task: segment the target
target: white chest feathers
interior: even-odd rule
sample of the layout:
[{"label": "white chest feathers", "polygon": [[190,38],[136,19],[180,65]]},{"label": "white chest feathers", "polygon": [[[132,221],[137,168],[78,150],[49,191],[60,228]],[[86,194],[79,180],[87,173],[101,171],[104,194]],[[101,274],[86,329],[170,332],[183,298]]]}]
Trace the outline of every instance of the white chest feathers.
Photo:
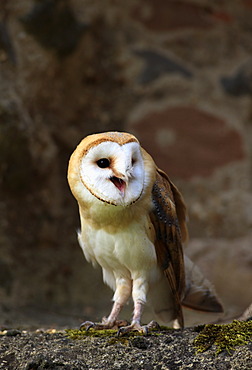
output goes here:
[{"label": "white chest feathers", "polygon": [[122,277],[126,279],[134,280],[138,276],[142,276],[150,282],[155,281],[158,277],[160,273],[157,263],[155,248],[146,231],[144,221],[141,225],[140,221],[130,223],[127,228],[123,228],[113,233],[109,233],[104,229],[96,229],[89,225],[84,225],[81,232],[78,236],[79,241],[87,261],[98,264],[102,267],[104,281],[113,289],[115,289],[115,282],[118,277]]}]

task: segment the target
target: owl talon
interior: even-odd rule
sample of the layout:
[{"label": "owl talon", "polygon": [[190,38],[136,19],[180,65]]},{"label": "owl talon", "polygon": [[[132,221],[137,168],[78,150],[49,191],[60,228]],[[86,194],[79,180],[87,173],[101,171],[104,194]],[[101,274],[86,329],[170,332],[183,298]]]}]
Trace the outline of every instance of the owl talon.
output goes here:
[{"label": "owl talon", "polygon": [[79,329],[81,330],[85,329],[87,331],[91,328],[95,326],[95,323],[90,321],[86,321],[81,324]]},{"label": "owl talon", "polygon": [[80,325],[80,330],[85,329],[87,331],[89,331],[91,328],[95,330],[99,330],[110,329],[111,327],[110,325],[101,323],[96,323],[88,321],[85,322]]},{"label": "owl talon", "polygon": [[86,328],[86,331],[90,331],[88,330],[92,328],[96,325],[94,323],[90,325]]},{"label": "owl talon", "polygon": [[102,323],[95,323],[90,321],[86,321],[81,324],[80,326],[80,330],[84,330],[83,329],[87,331],[92,328],[92,329],[97,330],[115,329],[116,330],[122,328],[120,327],[125,327],[125,325],[128,325],[128,322],[124,320],[117,320],[114,322],[106,322],[104,318],[102,321]]},{"label": "owl talon", "polygon": [[156,321],[152,320],[147,326],[149,330],[161,330],[161,327],[160,326]]},{"label": "owl talon", "polygon": [[142,334],[144,335],[148,335],[151,330],[160,330],[160,327],[158,323],[154,321],[151,321],[149,324],[145,325],[141,325],[138,323],[134,323],[130,325],[119,328],[118,333],[117,331],[117,336],[123,335],[130,332],[137,331]]},{"label": "owl talon", "polygon": [[131,332],[137,331],[142,334],[147,335],[149,331],[148,330],[147,326],[135,325],[130,325],[128,326],[119,328],[117,335],[118,337]]}]

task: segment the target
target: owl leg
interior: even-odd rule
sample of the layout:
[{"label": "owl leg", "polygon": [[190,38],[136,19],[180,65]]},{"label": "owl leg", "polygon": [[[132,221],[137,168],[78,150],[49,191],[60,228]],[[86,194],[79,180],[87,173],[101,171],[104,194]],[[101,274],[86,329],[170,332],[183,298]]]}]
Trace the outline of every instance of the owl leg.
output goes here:
[{"label": "owl leg", "polygon": [[116,302],[114,302],[110,315],[106,318],[106,317],[103,318],[101,323],[97,323],[90,321],[86,321],[81,324],[80,329],[84,328],[88,331],[91,327],[92,328],[96,330],[115,329],[118,329],[119,327],[127,324],[127,321],[121,320],[117,320],[117,318],[120,312],[123,307],[124,306]]},{"label": "owl leg", "polygon": [[141,333],[146,334],[148,333],[150,329],[155,329],[159,328],[159,326],[156,322],[152,321],[147,325],[141,325],[141,319],[144,307],[144,305],[146,301],[146,297],[148,288],[148,284],[144,281],[142,279],[138,279],[135,281],[133,281],[133,288],[132,295],[134,303],[134,306],[133,317],[130,325],[122,327],[120,327],[118,331],[118,335],[122,335],[129,332],[133,331],[137,331]]},{"label": "owl leg", "polygon": [[149,324],[145,325],[141,325],[141,318],[144,305],[144,304],[140,302],[136,302],[134,306],[134,311],[132,320],[130,325],[124,326],[119,327],[119,329],[117,335],[119,336],[128,333],[128,332],[137,331],[143,334],[148,334],[150,330],[160,329],[160,328],[159,324],[155,321],[151,321]]},{"label": "owl leg", "polygon": [[127,325],[127,321],[123,320],[117,320],[118,316],[122,309],[125,303],[126,303],[130,296],[132,285],[131,281],[120,277],[116,279],[116,290],[113,298],[114,302],[111,312],[108,317],[103,318],[101,323],[94,323],[90,321],[87,321],[81,324],[80,328],[84,328],[87,330],[93,328],[97,330],[110,329],[117,329],[123,325]]}]

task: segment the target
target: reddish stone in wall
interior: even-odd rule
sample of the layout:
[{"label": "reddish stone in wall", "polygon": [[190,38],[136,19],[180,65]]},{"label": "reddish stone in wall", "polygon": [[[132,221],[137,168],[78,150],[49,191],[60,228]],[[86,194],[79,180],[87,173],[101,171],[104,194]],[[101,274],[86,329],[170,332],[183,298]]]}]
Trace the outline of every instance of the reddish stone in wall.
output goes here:
[{"label": "reddish stone in wall", "polygon": [[246,7],[251,9],[252,7],[252,0],[244,0],[242,1],[245,6]]},{"label": "reddish stone in wall", "polygon": [[139,21],[145,25],[145,27],[153,31],[166,31],[183,28],[207,28],[213,24],[211,17],[211,9],[192,3],[178,1],[156,0],[145,0],[133,9],[132,14],[133,18]]},{"label": "reddish stone in wall", "polygon": [[219,21],[223,22],[224,23],[230,23],[234,21],[234,18],[230,13],[226,12],[221,12],[215,11],[214,13],[213,11],[212,17]]},{"label": "reddish stone in wall", "polygon": [[224,120],[209,113],[192,107],[179,107],[170,107],[161,111],[154,111],[149,113],[141,119],[132,123],[130,127],[139,139],[142,145],[153,157],[158,166],[172,176],[187,179],[196,176],[206,177],[212,174],[214,170],[231,162],[243,159],[245,155],[244,151],[242,138],[238,131],[229,127]]}]

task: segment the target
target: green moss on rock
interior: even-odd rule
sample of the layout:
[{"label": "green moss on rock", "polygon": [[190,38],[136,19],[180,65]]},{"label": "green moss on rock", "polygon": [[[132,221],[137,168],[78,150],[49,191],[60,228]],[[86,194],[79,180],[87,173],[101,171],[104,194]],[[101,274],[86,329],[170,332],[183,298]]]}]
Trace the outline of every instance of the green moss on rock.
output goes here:
[{"label": "green moss on rock", "polygon": [[[146,334],[138,332],[139,331],[132,331],[122,336],[118,336],[118,330],[112,329],[96,330],[92,328],[88,329],[90,330],[78,329],[67,329],[65,330],[68,337],[68,338],[76,340],[83,339],[89,337],[93,337],[108,338],[109,340],[108,344],[113,344],[119,342],[123,343],[124,344],[128,344],[128,340],[133,338],[146,336],[146,335]],[[161,329],[152,329],[147,335],[161,335],[162,333],[173,330],[173,329],[163,326],[159,328]]]},{"label": "green moss on rock", "polygon": [[216,345],[216,355],[223,351],[227,351],[230,355],[236,349],[235,347],[248,344],[252,339],[252,321],[242,321],[234,320],[232,323],[220,325],[216,324],[211,324],[205,325],[193,342],[196,349],[196,353],[203,352],[210,348],[212,345]]},{"label": "green moss on rock", "polygon": [[117,335],[117,330],[108,329],[104,330],[95,330],[91,328],[92,329],[87,330],[75,329],[66,329],[67,336],[71,339],[83,339],[87,337],[99,337],[103,338],[115,336]]}]

